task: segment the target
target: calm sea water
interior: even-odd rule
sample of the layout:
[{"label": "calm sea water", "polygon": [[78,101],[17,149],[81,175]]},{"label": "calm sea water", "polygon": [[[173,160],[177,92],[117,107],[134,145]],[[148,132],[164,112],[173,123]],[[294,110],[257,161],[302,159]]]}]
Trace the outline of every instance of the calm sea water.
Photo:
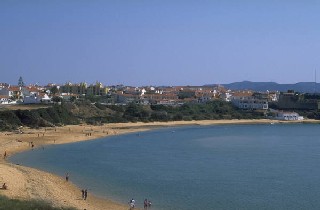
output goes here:
[{"label": "calm sea water", "polygon": [[320,150],[319,125],[291,124],[278,124],[276,125],[237,125],[215,126],[199,126],[161,129],[142,133],[117,136],[85,142],[63,145],[57,145],[18,154],[10,158],[11,162],[42,169],[63,176],[68,171],[70,175],[70,180],[82,188],[88,188],[90,193],[108,197],[125,204],[132,198],[136,199],[138,207],[143,208],[143,200],[148,197],[153,203],[152,209],[161,210],[179,209],[183,210],[210,209],[320,209]]}]

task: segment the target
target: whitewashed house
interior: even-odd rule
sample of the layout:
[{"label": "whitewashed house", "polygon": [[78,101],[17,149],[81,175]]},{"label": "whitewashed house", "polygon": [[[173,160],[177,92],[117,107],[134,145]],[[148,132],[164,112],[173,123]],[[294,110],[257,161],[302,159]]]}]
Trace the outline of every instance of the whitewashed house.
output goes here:
[{"label": "whitewashed house", "polygon": [[10,89],[6,87],[1,87],[0,90],[0,104],[12,104],[16,103],[16,101],[12,99],[14,98],[13,95],[12,91],[8,90]]},{"label": "whitewashed house", "polygon": [[8,95],[0,95],[0,104],[10,104],[11,100]]},{"label": "whitewashed house", "polygon": [[45,93],[41,93],[40,95],[41,99],[41,103],[48,104],[48,103],[52,103],[52,98],[47,95],[49,94]]},{"label": "whitewashed house", "polygon": [[9,94],[9,89],[5,87],[1,87],[3,88],[0,88],[0,95],[2,96],[6,96],[10,97]]},{"label": "whitewashed house", "polygon": [[299,114],[295,112],[277,112],[276,115],[275,119],[280,120],[291,121],[302,120],[304,119],[303,116],[299,116]]},{"label": "whitewashed house", "polygon": [[24,95],[23,103],[26,104],[36,104],[41,103],[41,97],[36,93],[32,94],[29,95],[25,96]]},{"label": "whitewashed house", "polygon": [[224,101],[229,102],[231,101],[232,95],[230,92],[224,92],[220,94],[220,98]]},{"label": "whitewashed house", "polygon": [[233,94],[231,98],[231,102],[237,107],[241,109],[245,109],[262,110],[267,110],[268,108],[268,101],[264,99],[258,99],[255,97],[254,97],[252,92],[248,91],[243,91],[245,92],[241,92],[233,93]]}]

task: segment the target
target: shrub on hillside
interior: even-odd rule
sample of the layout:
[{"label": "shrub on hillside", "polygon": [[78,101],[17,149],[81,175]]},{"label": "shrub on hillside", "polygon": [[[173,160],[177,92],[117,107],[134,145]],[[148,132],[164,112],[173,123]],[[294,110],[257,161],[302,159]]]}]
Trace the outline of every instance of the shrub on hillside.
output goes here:
[{"label": "shrub on hillside", "polygon": [[10,199],[6,197],[2,196],[0,196],[0,210],[44,210],[62,210],[60,209],[69,210],[75,210],[75,208],[66,207],[62,208],[59,208],[53,207],[48,203],[44,201],[35,200],[27,201],[20,200],[16,199]]},{"label": "shrub on hillside", "polygon": [[4,111],[0,112],[0,129],[1,131],[8,130],[13,130],[17,128],[17,127],[22,125],[20,119],[16,116],[14,112],[10,110],[6,111]]}]

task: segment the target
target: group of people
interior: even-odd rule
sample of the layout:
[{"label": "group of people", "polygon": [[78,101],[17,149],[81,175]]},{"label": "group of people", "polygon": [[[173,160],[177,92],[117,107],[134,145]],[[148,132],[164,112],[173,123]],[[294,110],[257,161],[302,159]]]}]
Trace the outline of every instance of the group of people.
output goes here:
[{"label": "group of people", "polygon": [[86,136],[92,136],[92,133],[86,133]]},{"label": "group of people", "polygon": [[[152,206],[150,205],[152,204],[150,200],[146,199],[144,201],[144,209],[146,209]],[[130,209],[136,208],[135,207],[135,200],[133,198],[129,201]]]},{"label": "group of people", "polygon": [[144,201],[144,209],[148,209],[146,208],[151,207],[151,201],[146,199]]},{"label": "group of people", "polygon": [[[85,200],[87,199],[87,195],[88,195],[87,189],[83,189],[81,190],[82,194],[82,199]],[[69,180],[69,173],[66,173],[66,174],[65,178],[67,183]]]},{"label": "group of people", "polygon": [[84,190],[84,189],[81,190],[82,194],[82,199],[85,200],[87,199],[87,189]]}]

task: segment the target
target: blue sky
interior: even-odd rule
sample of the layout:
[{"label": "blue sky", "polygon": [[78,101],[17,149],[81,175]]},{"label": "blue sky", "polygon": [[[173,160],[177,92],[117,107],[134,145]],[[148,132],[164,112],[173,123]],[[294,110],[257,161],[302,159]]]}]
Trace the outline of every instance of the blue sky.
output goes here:
[{"label": "blue sky", "polygon": [[220,84],[246,80],[260,82],[294,83],[299,82],[313,82],[316,68],[320,75],[320,1],[270,0],[213,0],[209,1],[147,0],[37,0],[0,0],[0,82],[17,83],[19,76],[23,77],[25,83],[33,83],[46,84],[50,82],[61,84],[70,81],[75,83],[82,82],[92,83],[98,81],[108,85],[122,84],[135,86],[146,85],[189,85]]}]

